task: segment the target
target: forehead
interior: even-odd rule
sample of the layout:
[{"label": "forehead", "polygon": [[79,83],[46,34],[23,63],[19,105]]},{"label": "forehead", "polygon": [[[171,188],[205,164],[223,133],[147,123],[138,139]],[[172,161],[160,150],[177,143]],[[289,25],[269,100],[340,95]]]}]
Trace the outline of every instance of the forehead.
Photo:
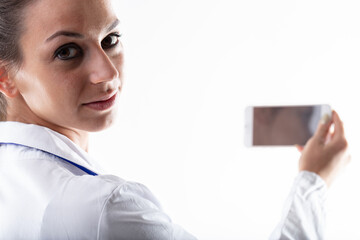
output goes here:
[{"label": "forehead", "polygon": [[112,9],[110,0],[38,0],[29,6],[25,13],[24,22],[25,20],[25,32],[29,32],[32,34],[36,34],[40,37],[45,37],[50,35],[59,30],[73,30],[81,33],[92,32],[100,32],[103,28],[116,19],[116,16]]}]

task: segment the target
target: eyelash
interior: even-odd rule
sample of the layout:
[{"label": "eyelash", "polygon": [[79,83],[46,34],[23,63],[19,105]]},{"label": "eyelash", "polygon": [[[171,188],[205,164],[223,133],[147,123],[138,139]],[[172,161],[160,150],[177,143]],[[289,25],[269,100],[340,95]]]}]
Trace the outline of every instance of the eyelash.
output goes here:
[{"label": "eyelash", "polygon": [[104,44],[103,43],[106,38],[111,37],[116,37],[116,42],[110,46],[106,48],[105,49],[103,45],[102,46],[102,47],[104,50],[109,49],[116,46],[119,42],[119,39],[122,35],[119,33],[111,33],[102,40],[101,44]]},{"label": "eyelash", "polygon": [[[57,49],[54,54],[54,58],[58,58],[58,59],[66,61],[66,60],[70,60],[80,55],[82,55],[82,50],[79,46],[74,43],[69,43],[67,44],[66,44]],[[60,53],[63,51],[69,50],[70,49],[75,49],[77,52],[75,56],[67,58],[60,57]]]},{"label": "eyelash", "polygon": [[[65,61],[70,60],[82,55],[83,53],[82,49],[76,44],[74,43],[69,43],[60,47],[56,50],[54,54],[54,58],[58,58],[60,60]],[[119,33],[112,33],[108,35],[101,41],[102,48],[105,50],[108,50],[113,48],[117,46],[120,43],[119,38],[123,35]],[[62,57],[59,56],[62,51],[69,51],[70,49],[70,52],[74,50],[77,51],[74,56],[66,58]],[[116,42],[109,46],[103,46],[103,41],[109,37],[116,37]]]}]

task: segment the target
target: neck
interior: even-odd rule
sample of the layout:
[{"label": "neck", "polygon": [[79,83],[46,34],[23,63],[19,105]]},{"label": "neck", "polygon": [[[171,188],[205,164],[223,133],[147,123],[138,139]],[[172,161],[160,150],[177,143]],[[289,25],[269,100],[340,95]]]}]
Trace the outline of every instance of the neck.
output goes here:
[{"label": "neck", "polygon": [[88,150],[88,132],[82,130],[60,126],[47,121],[41,118],[36,116],[29,108],[24,108],[24,104],[17,104],[13,101],[8,101],[7,114],[6,121],[12,121],[24,123],[29,124],[33,124],[41,126],[46,127],[67,137],[77,145],[87,152]]}]

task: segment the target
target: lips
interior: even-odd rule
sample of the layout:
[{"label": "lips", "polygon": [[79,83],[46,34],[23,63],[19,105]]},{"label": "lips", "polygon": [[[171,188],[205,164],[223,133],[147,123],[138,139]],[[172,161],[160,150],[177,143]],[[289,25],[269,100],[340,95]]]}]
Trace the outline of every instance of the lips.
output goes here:
[{"label": "lips", "polygon": [[95,110],[99,111],[103,111],[109,109],[114,105],[115,105],[117,95],[117,91],[110,96],[106,96],[102,98],[98,101],[96,101],[84,104],[83,105],[92,109]]}]

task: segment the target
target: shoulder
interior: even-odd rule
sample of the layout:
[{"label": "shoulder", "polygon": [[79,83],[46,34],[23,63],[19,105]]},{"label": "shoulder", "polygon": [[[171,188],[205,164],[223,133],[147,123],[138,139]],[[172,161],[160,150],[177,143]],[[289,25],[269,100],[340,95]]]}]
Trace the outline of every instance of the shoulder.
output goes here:
[{"label": "shoulder", "polygon": [[160,204],[148,188],[141,184],[132,182],[128,182],[114,176],[108,175],[96,176],[86,176],[76,177],[68,181],[67,185],[63,189],[59,190],[57,195],[53,199],[46,210],[42,224],[41,235],[41,239],[141,239],[165,240],[170,239],[196,239],[177,225],[172,223],[170,219],[162,210]]},{"label": "shoulder", "polygon": [[112,194],[114,190],[127,183],[123,179],[113,176],[96,176],[84,175],[82,176],[76,176],[66,179],[66,183],[61,186],[57,189],[56,193],[49,202],[44,214],[41,226],[41,231],[42,239],[93,239],[97,232],[98,220],[104,205]]},{"label": "shoulder", "polygon": [[158,202],[148,189],[142,184],[132,182],[128,182],[118,177],[110,175],[93,176],[85,175],[70,178],[62,188],[58,190],[46,208],[42,223],[42,227],[41,234],[43,239],[59,239],[63,238],[86,239],[92,239],[97,236],[101,224],[103,225],[110,219],[119,219],[119,221],[131,221],[131,218],[143,217],[139,212],[154,209],[154,211],[160,211],[160,206]]},{"label": "shoulder", "polygon": [[130,239],[163,240],[173,239],[184,240],[195,240],[195,238],[178,225],[174,224],[168,216],[162,209],[158,201],[148,188],[139,183],[127,182],[114,190],[104,205],[99,220],[97,239],[111,239],[126,240]]}]

